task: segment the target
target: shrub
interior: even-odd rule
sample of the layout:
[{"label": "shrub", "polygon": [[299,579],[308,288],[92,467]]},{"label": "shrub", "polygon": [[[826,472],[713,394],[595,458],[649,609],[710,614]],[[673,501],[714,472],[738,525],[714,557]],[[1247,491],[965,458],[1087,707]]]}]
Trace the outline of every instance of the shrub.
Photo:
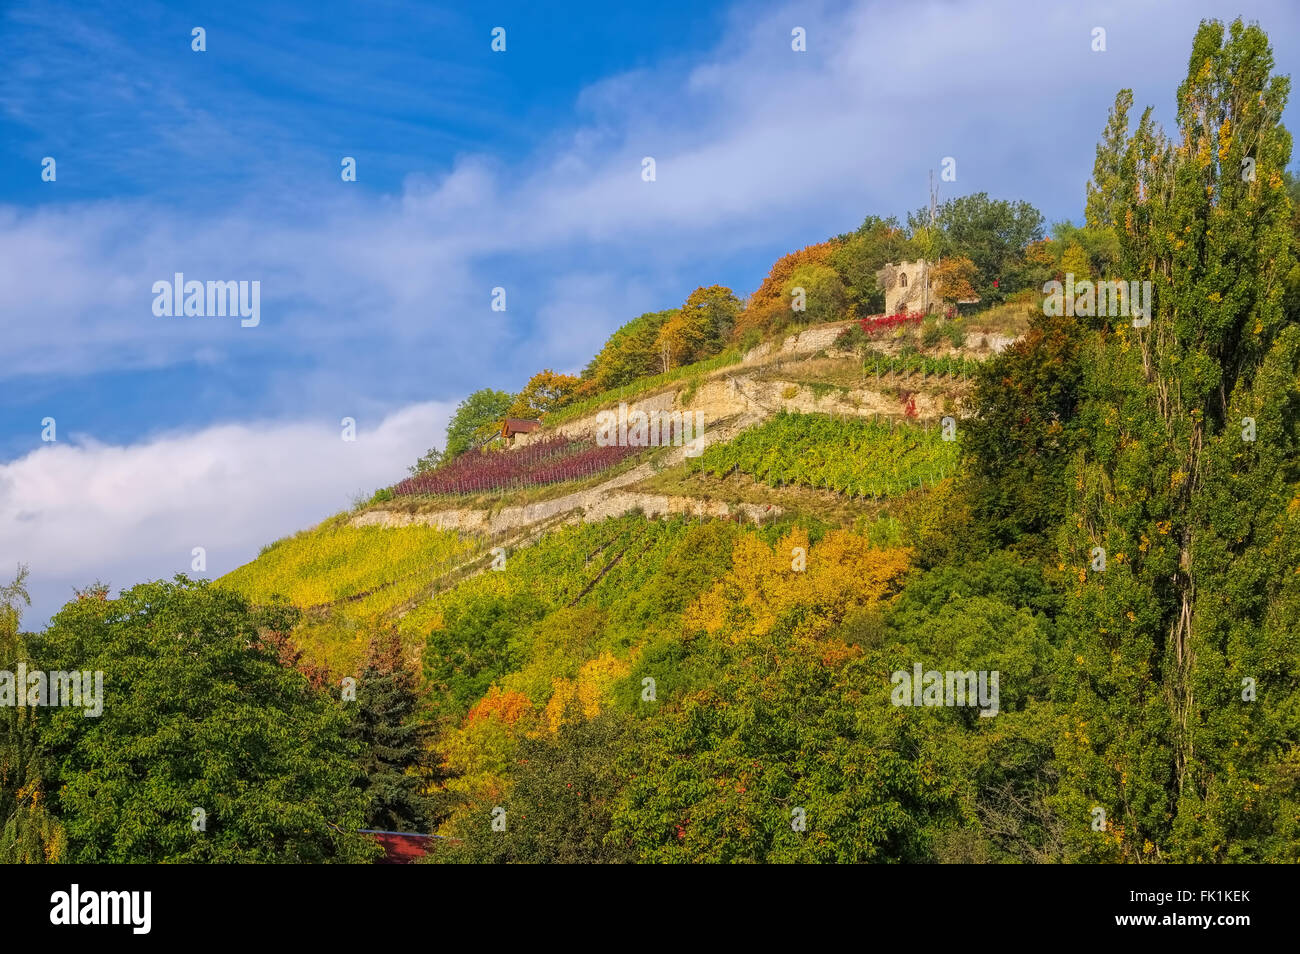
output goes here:
[{"label": "shrub", "polygon": [[842,350],[860,352],[867,348],[872,341],[861,323],[854,323],[846,328],[837,338],[835,342],[835,347]]},{"label": "shrub", "polygon": [[918,313],[912,314],[900,313],[886,316],[882,315],[863,318],[860,323],[863,332],[870,337],[875,337],[884,332],[899,329],[909,328],[918,324],[923,320],[923,316]]}]

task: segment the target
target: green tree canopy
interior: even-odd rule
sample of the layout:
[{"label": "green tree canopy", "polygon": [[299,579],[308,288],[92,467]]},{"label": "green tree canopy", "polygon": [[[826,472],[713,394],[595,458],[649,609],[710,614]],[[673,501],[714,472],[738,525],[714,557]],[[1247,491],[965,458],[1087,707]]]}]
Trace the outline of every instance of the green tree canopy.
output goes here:
[{"label": "green tree canopy", "polygon": [[741,303],[731,289],[720,285],[696,288],[687,298],[680,311],[693,325],[700,329],[701,345],[691,357],[692,361],[701,360],[720,352],[731,334],[741,309]]},{"label": "green tree canopy", "polygon": [[[39,713],[40,748],[50,774],[45,788],[67,833],[67,860],[85,863],[186,862],[327,862],[368,860],[378,849],[361,834],[365,798],[352,784],[359,747],[347,736],[348,715],[337,693],[314,689],[304,674],[280,664],[278,647],[266,634],[287,629],[295,614],[286,608],[252,609],[240,596],[212,585],[177,577],[175,582],[142,583],[109,600],[102,589],[80,595],[56,615],[47,630],[31,640],[31,664],[43,669],[103,672],[103,714],[87,718],[82,709],[48,708]],[[206,830],[195,830],[196,808],[205,813]]]},{"label": "green tree canopy", "polygon": [[[1043,238],[1044,219],[1041,213],[1027,201],[995,200],[982,192],[945,201],[937,210],[934,256],[939,257],[962,255],[973,261],[979,274],[978,292],[985,301],[996,301],[1019,289],[1016,281],[1026,245]],[[908,224],[914,233],[929,226],[929,209],[922,209],[908,216]]]},{"label": "green tree canopy", "polygon": [[833,321],[844,317],[847,301],[847,295],[842,281],[834,268],[824,265],[810,263],[798,267],[784,286],[783,292],[787,299],[792,298],[795,288],[803,289],[805,310],[799,317],[802,321],[815,322]]},{"label": "green tree canopy", "polygon": [[830,254],[829,263],[840,275],[849,298],[862,314],[874,314],[884,310],[884,292],[878,286],[876,274],[886,263],[915,260],[920,252],[896,219],[869,216],[853,234],[841,236],[841,241]]},{"label": "green tree canopy", "polygon": [[[1057,688],[1069,708],[1070,731],[1057,746],[1062,775],[1059,800],[1070,856],[1107,860],[1295,860],[1299,812],[1291,756],[1300,741],[1296,642],[1286,634],[1300,615],[1295,586],[1298,406],[1294,383],[1300,368],[1300,333],[1284,308],[1285,279],[1294,266],[1292,208],[1282,173],[1290,159],[1291,137],[1280,121],[1290,87],[1287,78],[1273,75],[1274,60],[1265,35],[1256,26],[1202,22],[1177,99],[1178,132],[1171,140],[1155,125],[1148,108],[1129,133],[1127,90],[1119,93],[1104,135],[1088,197],[1090,226],[1111,230],[1119,248],[1118,275],[1152,284],[1153,304],[1149,326],[1122,316],[1101,321],[1083,341],[1077,422],[1085,435],[1057,486],[1064,496],[1059,565],[1067,599],[1062,625],[1068,664]],[[1099,832],[1087,823],[1098,806],[1109,821]]]},{"label": "green tree canopy", "polygon": [[[8,705],[0,707],[0,863],[41,863],[60,860],[66,847],[64,830],[50,810],[49,797],[37,734],[39,710]],[[31,663],[26,644],[19,632],[22,609],[30,603],[26,588],[27,568],[21,565],[13,581],[0,587],[0,670],[15,672],[18,663]]]},{"label": "green tree canopy", "polygon": [[505,392],[484,388],[472,393],[459,404],[448,425],[442,460],[451,460],[480,443],[500,426],[514,400],[513,396]]},{"label": "green tree canopy", "polygon": [[659,333],[663,325],[679,313],[677,308],[659,312],[646,313],[624,325],[614,332],[583,372],[584,393],[592,394],[629,383],[638,378],[658,373],[663,369]]}]

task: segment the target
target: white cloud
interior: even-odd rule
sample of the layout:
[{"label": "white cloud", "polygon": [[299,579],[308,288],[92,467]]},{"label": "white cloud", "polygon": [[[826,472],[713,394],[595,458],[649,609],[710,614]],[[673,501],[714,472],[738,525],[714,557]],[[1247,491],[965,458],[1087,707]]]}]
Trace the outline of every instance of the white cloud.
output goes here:
[{"label": "white cloud", "polygon": [[220,575],[256,556],[260,546],[346,508],[354,493],[392,484],[406,475],[406,468],[445,430],[451,406],[425,402],[404,408],[380,420],[358,419],[356,442],[345,442],[336,421],[220,425],[189,434],[166,435],[122,447],[75,439],[53,443],[0,467],[0,577],[8,577],[19,562],[30,565],[34,605],[23,626],[37,628],[80,587],[100,578],[118,588],[149,579],[191,572],[192,547],[206,548],[208,577]]}]

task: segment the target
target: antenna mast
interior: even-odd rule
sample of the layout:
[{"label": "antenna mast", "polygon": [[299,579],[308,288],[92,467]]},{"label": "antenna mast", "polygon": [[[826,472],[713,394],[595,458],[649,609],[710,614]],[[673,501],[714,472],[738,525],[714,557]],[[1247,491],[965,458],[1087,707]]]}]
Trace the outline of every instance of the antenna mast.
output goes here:
[{"label": "antenna mast", "polygon": [[[937,215],[937,191],[934,184],[933,172],[932,168],[929,172],[929,217],[927,249],[927,255],[933,253],[935,242],[935,226]],[[924,286],[923,309],[925,314],[929,314],[930,300],[930,282],[929,271],[930,263],[927,257],[923,269],[923,279]]]},{"label": "antenna mast", "polygon": [[937,193],[934,184],[932,168],[929,172],[929,195],[930,199],[929,216],[929,226],[933,229],[936,220],[937,204]]}]

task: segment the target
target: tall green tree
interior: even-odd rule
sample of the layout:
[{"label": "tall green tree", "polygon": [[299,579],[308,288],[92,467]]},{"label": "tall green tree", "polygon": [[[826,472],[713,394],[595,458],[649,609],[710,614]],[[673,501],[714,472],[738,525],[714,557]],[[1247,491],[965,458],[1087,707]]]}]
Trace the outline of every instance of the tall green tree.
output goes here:
[{"label": "tall green tree", "polygon": [[582,394],[593,394],[629,383],[637,378],[659,373],[662,369],[661,343],[658,334],[664,325],[678,314],[678,308],[664,311],[644,314],[622,326],[613,334],[584,370]]},{"label": "tall green tree", "polygon": [[1066,513],[1066,478],[1082,435],[1078,417],[1083,385],[1083,328],[1071,318],[1042,316],[1036,314],[1025,337],[978,369],[971,404],[978,412],[963,422],[966,477],[965,489],[979,525],[1001,544],[1023,548],[1055,545],[1053,537]]},{"label": "tall green tree", "polygon": [[[51,811],[37,734],[38,709],[6,705],[0,708],[0,863],[41,863],[61,860],[66,841],[63,829]],[[27,568],[21,565],[13,582],[0,587],[0,670],[15,672],[18,663],[31,663],[25,643],[19,632],[22,607],[31,605],[26,588]]]},{"label": "tall green tree", "polygon": [[56,615],[46,631],[31,639],[31,663],[46,671],[77,670],[103,673],[102,713],[96,717],[74,708],[51,708],[40,711],[38,735],[48,777],[45,785],[67,834],[66,860],[83,863],[236,862],[341,862],[370,860],[379,849],[359,833],[365,805],[363,794],[352,785],[359,748],[347,735],[348,718],[336,686],[330,692],[314,689],[303,674],[278,662],[278,648],[262,639],[266,631],[286,631],[296,615],[289,608],[252,609],[236,593],[178,576],[175,581],[140,584],[109,600],[102,590],[79,596]]},{"label": "tall green tree", "polygon": [[418,676],[406,662],[399,636],[392,634],[372,639],[357,682],[357,710],[347,734],[361,745],[357,785],[367,798],[364,825],[369,829],[424,832],[431,823],[432,804],[423,792],[427,781],[425,769],[425,728],[419,716]]},{"label": "tall green tree", "polygon": [[829,254],[829,263],[840,275],[849,297],[860,313],[867,315],[877,313],[884,310],[884,294],[877,281],[876,274],[886,263],[916,259],[920,254],[919,249],[896,219],[868,216],[855,232],[841,237],[841,241]]},{"label": "tall green tree", "polygon": [[[1295,783],[1284,752],[1300,743],[1294,640],[1282,633],[1297,611],[1288,568],[1294,531],[1297,330],[1283,308],[1284,280],[1292,268],[1291,204],[1283,179],[1292,139],[1279,120],[1290,88],[1286,78],[1272,75],[1274,60],[1265,35],[1256,27],[1207,21],[1197,30],[1185,80],[1178,89],[1178,135],[1168,140],[1145,111],[1116,162],[1120,129],[1131,99],[1121,92],[1107,128],[1089,201],[1092,219],[1116,230],[1123,278],[1151,281],[1155,300],[1150,326],[1134,327],[1123,317],[1096,334],[1088,355],[1084,416],[1093,435],[1073,466],[1061,561],[1070,580],[1067,622],[1075,665],[1060,686],[1074,710],[1059,755],[1068,774],[1062,785],[1062,810],[1078,825],[1075,851],[1098,858],[1203,860],[1295,860]],[[1083,825],[1094,806],[1106,811],[1107,827],[1100,834]],[[1096,547],[1107,554],[1104,572],[1094,569]]]},{"label": "tall green tree", "polygon": [[681,309],[682,315],[694,326],[699,328],[701,345],[692,356],[692,360],[701,360],[720,352],[731,334],[741,309],[741,303],[731,289],[719,284],[695,289],[687,298]]},{"label": "tall green tree", "polygon": [[1119,218],[1122,189],[1121,182],[1125,173],[1124,166],[1129,129],[1129,115],[1133,101],[1132,90],[1124,89],[1118,93],[1100,142],[1097,144],[1093,176],[1086,189],[1085,223],[1090,228],[1112,230],[1123,228],[1123,221]]},{"label": "tall green tree", "polygon": [[[1044,219],[1041,213],[1027,201],[991,200],[986,192],[949,199],[938,208],[930,258],[962,255],[973,261],[979,274],[978,292],[985,301],[997,301],[1018,289],[1017,277],[1020,273],[1025,247],[1043,238]],[[908,224],[915,235],[928,228],[929,210],[924,208],[908,216]]]},{"label": "tall green tree", "polygon": [[480,443],[500,426],[514,400],[513,396],[506,392],[485,388],[472,393],[459,404],[447,427],[446,440],[441,459],[448,461],[471,449]]},{"label": "tall green tree", "polygon": [[509,416],[529,419],[541,417],[564,406],[572,397],[580,382],[577,377],[546,369],[532,376],[507,410]]},{"label": "tall green tree", "polygon": [[813,322],[833,321],[844,317],[848,299],[842,280],[834,268],[826,265],[808,264],[796,269],[782,289],[787,298],[793,298],[795,288],[803,290],[804,312],[798,316],[802,321]]}]

